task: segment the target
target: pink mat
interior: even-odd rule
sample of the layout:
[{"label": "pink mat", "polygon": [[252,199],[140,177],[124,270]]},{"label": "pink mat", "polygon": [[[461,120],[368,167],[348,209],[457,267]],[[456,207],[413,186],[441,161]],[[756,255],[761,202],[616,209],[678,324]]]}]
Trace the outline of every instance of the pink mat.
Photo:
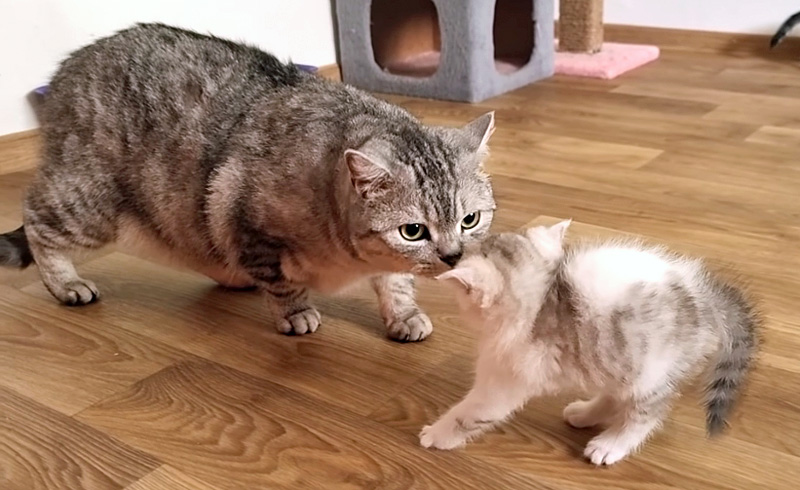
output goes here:
[{"label": "pink mat", "polygon": [[660,51],[657,46],[613,43],[604,43],[600,52],[593,54],[583,54],[560,52],[556,51],[555,64],[555,74],[606,79],[612,79],[622,74],[655,60],[659,57]]}]

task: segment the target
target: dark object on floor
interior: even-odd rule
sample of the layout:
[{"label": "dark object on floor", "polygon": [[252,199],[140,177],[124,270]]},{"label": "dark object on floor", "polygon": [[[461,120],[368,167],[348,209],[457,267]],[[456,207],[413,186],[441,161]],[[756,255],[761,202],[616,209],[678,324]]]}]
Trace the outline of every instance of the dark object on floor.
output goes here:
[{"label": "dark object on floor", "polygon": [[770,47],[773,48],[781,42],[786,36],[800,21],[800,12],[797,12],[788,18],[780,27],[771,39],[770,43]]}]

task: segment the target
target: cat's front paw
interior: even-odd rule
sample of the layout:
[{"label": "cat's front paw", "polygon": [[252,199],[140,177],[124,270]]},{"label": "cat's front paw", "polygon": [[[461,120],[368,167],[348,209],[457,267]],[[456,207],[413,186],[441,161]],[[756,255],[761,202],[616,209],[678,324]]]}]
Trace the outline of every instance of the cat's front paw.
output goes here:
[{"label": "cat's front paw", "polygon": [[309,307],[280,320],[277,327],[278,331],[287,335],[302,335],[315,332],[321,324],[321,317],[318,311],[313,307]]},{"label": "cat's front paw", "polygon": [[59,299],[64,304],[70,306],[77,306],[84,305],[95,302],[99,299],[99,293],[95,284],[91,281],[79,278],[50,288],[51,293]]},{"label": "cat's front paw", "polygon": [[429,317],[420,311],[416,311],[413,315],[402,320],[397,320],[390,322],[387,326],[387,333],[390,338],[402,342],[414,342],[423,340],[431,334],[433,329],[432,323]]},{"label": "cat's front paw", "polygon": [[445,419],[441,419],[432,425],[425,426],[419,434],[420,444],[426,448],[434,448],[444,450],[450,450],[462,446],[467,442],[465,435],[459,429],[458,424]]}]

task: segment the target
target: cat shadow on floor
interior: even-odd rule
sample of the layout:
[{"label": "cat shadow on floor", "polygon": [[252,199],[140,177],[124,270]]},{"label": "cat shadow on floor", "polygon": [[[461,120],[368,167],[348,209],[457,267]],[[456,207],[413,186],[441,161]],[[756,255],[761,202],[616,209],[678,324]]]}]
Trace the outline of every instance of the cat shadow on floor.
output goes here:
[{"label": "cat shadow on floor", "polygon": [[[265,328],[274,329],[275,325],[267,301],[262,292],[255,288],[228,288],[210,283],[208,289],[194,302],[197,309],[209,317],[219,316],[223,312],[263,323]],[[312,293],[312,301],[317,307],[323,318],[322,330],[329,326],[337,328],[331,324],[346,322],[355,325],[379,338],[386,338],[386,329],[378,311],[377,300],[362,298],[360,294],[356,296],[325,296]]]}]

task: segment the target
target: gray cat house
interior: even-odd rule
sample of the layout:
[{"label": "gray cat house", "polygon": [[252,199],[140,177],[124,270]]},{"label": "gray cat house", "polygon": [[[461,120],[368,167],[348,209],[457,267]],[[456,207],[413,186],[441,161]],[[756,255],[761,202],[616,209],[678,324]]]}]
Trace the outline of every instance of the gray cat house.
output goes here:
[{"label": "gray cat house", "polygon": [[370,91],[467,102],[477,102],[554,75],[554,0],[336,0],[336,13],[338,21],[340,61],[343,80],[347,83]]}]

